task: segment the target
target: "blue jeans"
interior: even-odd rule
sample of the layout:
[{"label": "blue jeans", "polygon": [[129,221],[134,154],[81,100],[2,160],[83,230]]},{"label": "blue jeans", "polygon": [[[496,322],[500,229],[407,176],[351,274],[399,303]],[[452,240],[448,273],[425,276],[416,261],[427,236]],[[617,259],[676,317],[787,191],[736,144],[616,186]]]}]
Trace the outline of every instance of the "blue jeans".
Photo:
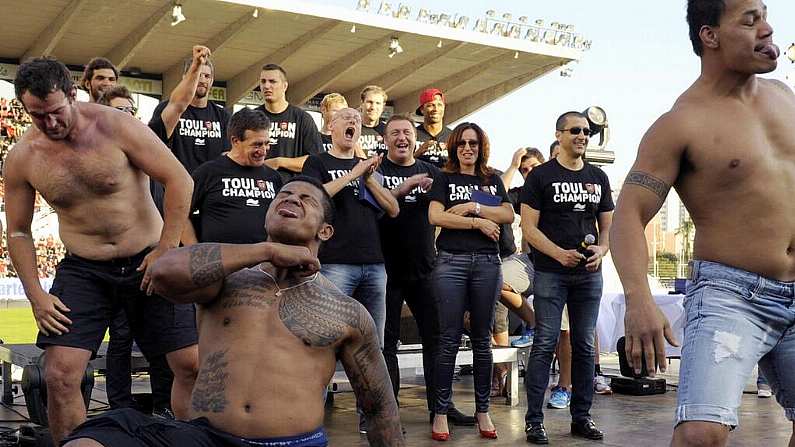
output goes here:
[{"label": "blue jeans", "polygon": [[345,294],[353,298],[366,308],[374,321],[379,339],[379,345],[383,350],[386,307],[386,271],[383,263],[379,264],[323,264],[320,272]]},{"label": "blue jeans", "polygon": [[491,330],[494,318],[495,304],[498,298],[502,285],[501,261],[498,254],[482,254],[474,253],[456,254],[439,251],[433,273],[433,286],[437,307],[440,331],[436,367],[436,414],[447,414],[452,401],[452,381],[456,358],[461,342],[464,312],[470,310],[470,337],[473,353],[473,365],[476,411],[482,413],[488,412],[492,374]]},{"label": "blue jeans", "polygon": [[602,292],[602,272],[555,273],[536,270],[534,278],[534,305],[536,320],[534,340],[528,362],[525,378],[528,406],[525,418],[526,423],[543,423],[543,406],[546,389],[549,382],[549,373],[553,354],[558,341],[564,304],[568,305],[572,351],[572,396],[570,410],[573,421],[578,422],[589,418],[593,395],[594,355],[594,332],[597,320]]},{"label": "blue jeans", "polygon": [[784,282],[765,278],[753,273],[709,261],[694,261],[684,306],[686,322],[684,331],[676,423],[691,421],[709,421],[733,427],[738,425],[738,410],[743,389],[757,362],[789,420],[795,421],[795,307],[795,282]]}]

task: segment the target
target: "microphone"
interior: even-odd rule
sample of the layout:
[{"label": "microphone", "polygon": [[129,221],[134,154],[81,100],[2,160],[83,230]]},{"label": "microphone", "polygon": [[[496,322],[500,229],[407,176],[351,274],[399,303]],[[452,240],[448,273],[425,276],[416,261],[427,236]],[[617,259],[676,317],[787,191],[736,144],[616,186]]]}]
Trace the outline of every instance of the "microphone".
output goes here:
[{"label": "microphone", "polygon": [[583,241],[577,249],[577,251],[584,255],[587,258],[593,255],[593,252],[586,247],[593,245],[596,241],[596,237],[592,234],[586,234]]}]

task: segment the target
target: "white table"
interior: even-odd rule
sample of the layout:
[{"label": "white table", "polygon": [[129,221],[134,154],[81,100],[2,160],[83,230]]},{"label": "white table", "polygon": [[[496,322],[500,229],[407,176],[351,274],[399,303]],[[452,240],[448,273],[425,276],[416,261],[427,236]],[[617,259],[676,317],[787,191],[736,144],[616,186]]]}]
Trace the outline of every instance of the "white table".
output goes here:
[{"label": "white table", "polygon": [[[620,292],[606,292],[602,297],[597,325],[597,332],[600,344],[600,351],[616,352],[616,342],[625,333],[624,320],[626,306],[624,294]],[[682,342],[685,319],[683,304],[684,295],[678,294],[670,294],[658,292],[653,294],[654,300],[668,319],[671,325],[677,341]],[[666,345],[666,356],[671,357],[680,357],[680,348]]]}]

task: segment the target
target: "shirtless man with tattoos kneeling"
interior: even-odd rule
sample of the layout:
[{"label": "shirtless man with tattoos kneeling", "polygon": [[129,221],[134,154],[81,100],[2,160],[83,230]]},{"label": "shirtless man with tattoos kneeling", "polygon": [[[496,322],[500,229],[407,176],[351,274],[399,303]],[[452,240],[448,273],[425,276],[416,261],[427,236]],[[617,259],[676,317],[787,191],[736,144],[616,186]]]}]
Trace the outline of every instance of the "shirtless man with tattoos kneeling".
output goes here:
[{"label": "shirtless man with tattoos kneeling", "polygon": [[398,410],[373,323],[365,307],[343,294],[319,272],[320,266],[316,256],[320,244],[332,236],[333,205],[321,184],[315,179],[299,176],[284,184],[265,215],[269,235],[268,242],[246,245],[206,243],[168,251],[154,266],[153,281],[156,292],[177,303],[198,303],[201,314],[199,333],[200,369],[192,397],[189,422],[155,420],[130,410],[110,411],[83,424],[68,438],[67,447],[188,445],[193,446],[326,446],[328,442],[322,426],[324,411],[323,391],[335,371],[336,360],[341,361],[370,424],[367,435],[371,446],[403,446]]}]

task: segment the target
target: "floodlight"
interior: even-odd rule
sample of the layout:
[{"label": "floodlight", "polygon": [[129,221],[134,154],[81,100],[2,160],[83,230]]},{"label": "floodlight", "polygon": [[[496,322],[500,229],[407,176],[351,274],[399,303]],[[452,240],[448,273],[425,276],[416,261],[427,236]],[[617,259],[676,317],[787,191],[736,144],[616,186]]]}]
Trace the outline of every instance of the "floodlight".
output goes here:
[{"label": "floodlight", "polygon": [[172,10],[172,19],[171,26],[175,26],[182,22],[186,20],[186,18],[182,12],[182,6],[178,3],[174,3]]},{"label": "floodlight", "polygon": [[592,138],[598,134],[600,137],[599,143],[594,147],[600,150],[604,150],[609,139],[609,130],[608,121],[605,110],[598,106],[592,106],[583,111],[583,113],[587,118],[592,133],[590,138]]},{"label": "floodlight", "polygon": [[258,8],[255,8],[252,13],[252,17],[254,18],[258,18]]},{"label": "floodlight", "polygon": [[351,33],[355,33],[357,29],[356,30],[356,26],[357,25],[353,24],[350,30]]}]

